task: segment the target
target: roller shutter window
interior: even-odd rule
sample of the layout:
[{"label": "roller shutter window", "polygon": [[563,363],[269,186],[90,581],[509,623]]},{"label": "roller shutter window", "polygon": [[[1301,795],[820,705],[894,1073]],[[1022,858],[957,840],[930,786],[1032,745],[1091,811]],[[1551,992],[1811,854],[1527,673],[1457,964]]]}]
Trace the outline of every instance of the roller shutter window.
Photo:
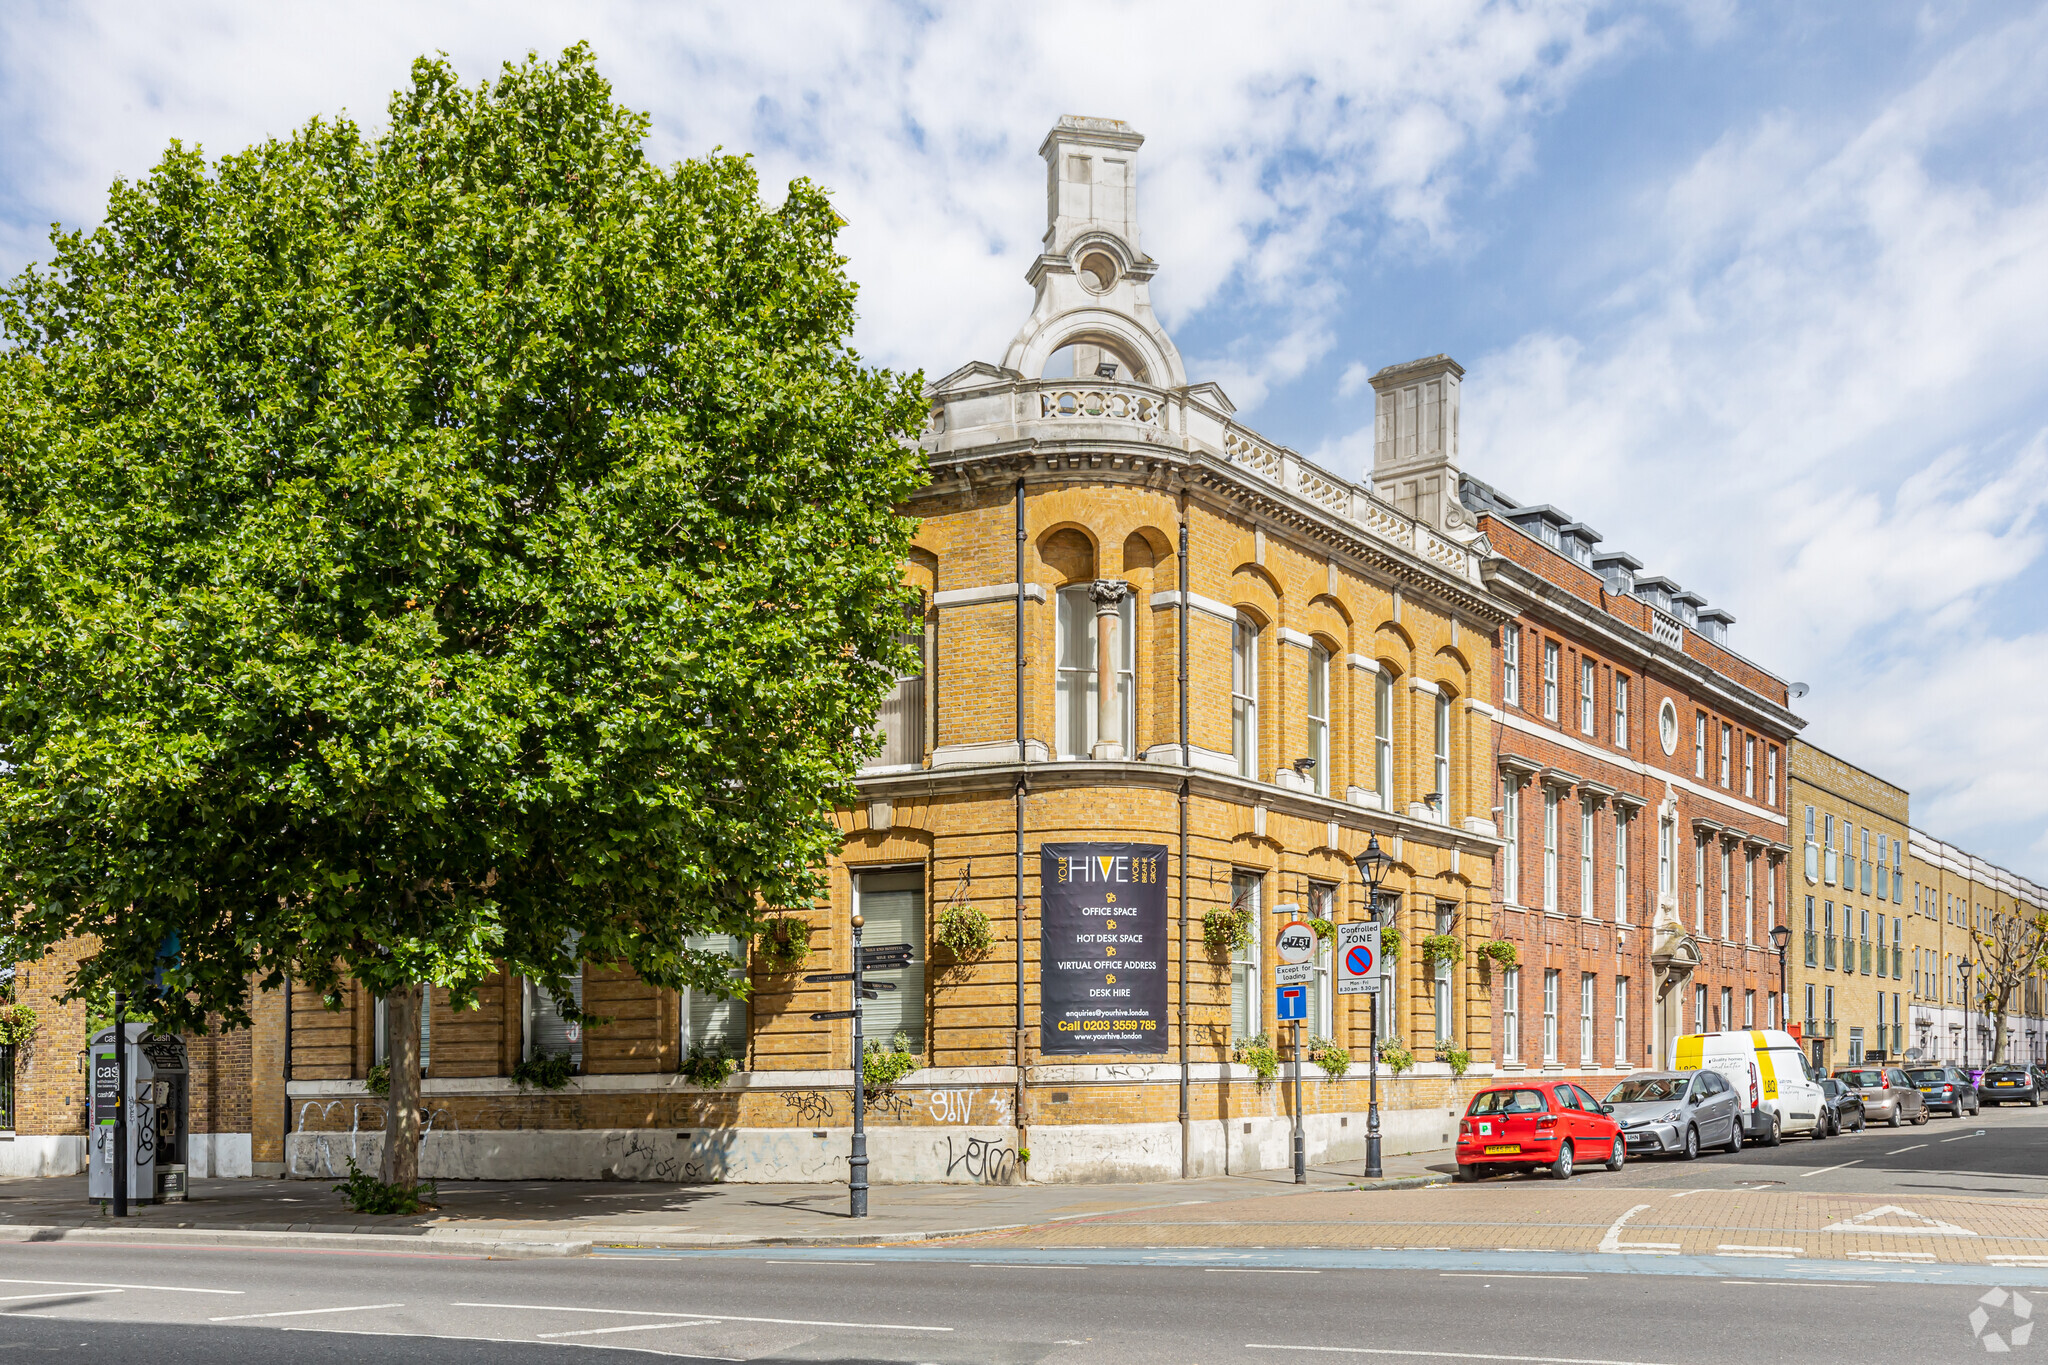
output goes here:
[{"label": "roller shutter window", "polygon": [[[582,1027],[564,1018],[554,999],[540,982],[527,978],[523,983],[523,1059],[531,1061],[544,1056],[565,1054],[569,1056],[572,1072],[580,1074],[583,1068]],[[569,992],[575,1006],[580,1009],[584,999],[583,967],[580,962],[568,979]],[[581,935],[572,931],[566,946],[573,953]]]},{"label": "roller shutter window", "polygon": [[[747,1000],[738,996],[722,997],[709,990],[690,989],[683,991],[680,1044],[685,1055],[695,1046],[710,1054],[722,1053],[733,1058],[744,1058],[747,1023]],[[725,934],[689,935],[685,945],[692,950],[722,952],[732,960],[731,977],[736,982],[744,981],[746,973],[744,942],[737,936]]]},{"label": "roller shutter window", "polygon": [[897,990],[879,992],[878,999],[862,1002],[864,1038],[887,1046],[899,1032],[906,1035],[911,1052],[924,1052],[925,1015],[924,1011],[925,953],[923,873],[915,868],[863,873],[856,879],[856,909],[864,919],[862,946],[877,947],[906,942],[911,946],[912,964],[907,968],[877,975],[880,981],[895,983]]}]

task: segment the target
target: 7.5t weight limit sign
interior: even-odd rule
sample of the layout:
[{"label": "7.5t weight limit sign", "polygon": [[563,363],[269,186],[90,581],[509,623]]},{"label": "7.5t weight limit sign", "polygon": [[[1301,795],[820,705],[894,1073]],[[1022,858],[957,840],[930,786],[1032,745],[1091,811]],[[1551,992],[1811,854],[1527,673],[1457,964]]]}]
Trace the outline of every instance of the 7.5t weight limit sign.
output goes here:
[{"label": "7.5t weight limit sign", "polygon": [[1336,947],[1339,995],[1376,994],[1380,990],[1384,970],[1381,927],[1378,922],[1338,924]]}]

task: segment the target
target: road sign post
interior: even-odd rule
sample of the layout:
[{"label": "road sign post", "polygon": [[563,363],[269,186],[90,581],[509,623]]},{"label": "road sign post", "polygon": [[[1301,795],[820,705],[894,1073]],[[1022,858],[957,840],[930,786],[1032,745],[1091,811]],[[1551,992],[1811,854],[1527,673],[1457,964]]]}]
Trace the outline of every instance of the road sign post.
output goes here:
[{"label": "road sign post", "polygon": [[[1306,1184],[1305,1141],[1303,1125],[1301,1079],[1301,1021],[1306,1017],[1307,987],[1313,977],[1313,961],[1318,948],[1318,938],[1313,925],[1299,918],[1282,924],[1276,940],[1279,963],[1276,974],[1280,1005],[1277,1017],[1283,1020],[1292,1019],[1292,1051],[1291,1074],[1293,1097],[1292,1147],[1295,1184]],[[1288,1013],[1290,1003],[1296,1012]]]},{"label": "road sign post", "polygon": [[1370,997],[1368,1079],[1368,1155],[1366,1175],[1376,1179],[1380,1174],[1377,1093],[1377,1072],[1378,1054],[1377,1031],[1378,1001],[1388,966],[1383,954],[1381,924],[1375,920],[1342,924],[1337,927],[1337,991],[1339,995],[1365,995]]},{"label": "road sign post", "polygon": [[868,1160],[864,1127],[865,1063],[861,1001],[863,997],[862,986],[863,953],[861,945],[863,917],[857,913],[852,918],[853,944],[853,969],[850,977],[853,990],[853,1129],[849,1162],[850,1215],[856,1219],[868,1216]]}]

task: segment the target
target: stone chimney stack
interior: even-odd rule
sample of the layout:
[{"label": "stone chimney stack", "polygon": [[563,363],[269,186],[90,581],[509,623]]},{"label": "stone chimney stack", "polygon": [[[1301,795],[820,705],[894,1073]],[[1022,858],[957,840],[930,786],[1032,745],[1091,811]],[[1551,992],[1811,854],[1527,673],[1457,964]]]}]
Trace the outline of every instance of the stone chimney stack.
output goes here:
[{"label": "stone chimney stack", "polygon": [[1471,523],[1459,500],[1458,441],[1462,366],[1445,354],[1382,368],[1370,381],[1376,393],[1375,443],[1371,483],[1377,495],[1441,532],[1465,529]]}]

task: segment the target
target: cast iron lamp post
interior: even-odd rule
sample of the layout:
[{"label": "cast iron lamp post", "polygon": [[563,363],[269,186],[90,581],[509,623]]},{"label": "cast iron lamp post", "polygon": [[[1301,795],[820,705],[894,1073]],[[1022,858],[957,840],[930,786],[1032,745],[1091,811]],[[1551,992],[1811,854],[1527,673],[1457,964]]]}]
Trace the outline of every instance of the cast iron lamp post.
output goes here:
[{"label": "cast iron lamp post", "polygon": [[1789,1023],[1791,1006],[1787,970],[1787,951],[1793,930],[1781,923],[1769,930],[1769,936],[1776,948],[1780,961],[1780,989],[1779,996],[1781,1015],[1780,1028]]},{"label": "cast iron lamp post", "polygon": [[[1377,1020],[1381,1005],[1379,993],[1375,992],[1372,999],[1369,1035],[1369,1103],[1365,1179],[1376,1179],[1382,1177],[1380,1120],[1377,1105],[1377,1071],[1378,1055]],[[1391,861],[1372,836],[1365,851],[1355,857],[1355,861],[1368,892],[1368,920],[1377,915],[1379,886]],[[1376,954],[1383,951],[1384,932],[1382,928],[1382,944],[1373,945]]]},{"label": "cast iron lamp post", "polygon": [[[1959,967],[1962,977],[1962,998],[1964,1017],[1964,1026],[1961,1043],[1962,1053],[1962,1068],[1967,1076],[1970,1070],[1968,1056],[1971,1026],[1970,1015],[1970,998],[1973,985],[1973,962],[1966,956],[1959,961]],[[1960,1114],[1959,1100],[1957,1113]]]}]

